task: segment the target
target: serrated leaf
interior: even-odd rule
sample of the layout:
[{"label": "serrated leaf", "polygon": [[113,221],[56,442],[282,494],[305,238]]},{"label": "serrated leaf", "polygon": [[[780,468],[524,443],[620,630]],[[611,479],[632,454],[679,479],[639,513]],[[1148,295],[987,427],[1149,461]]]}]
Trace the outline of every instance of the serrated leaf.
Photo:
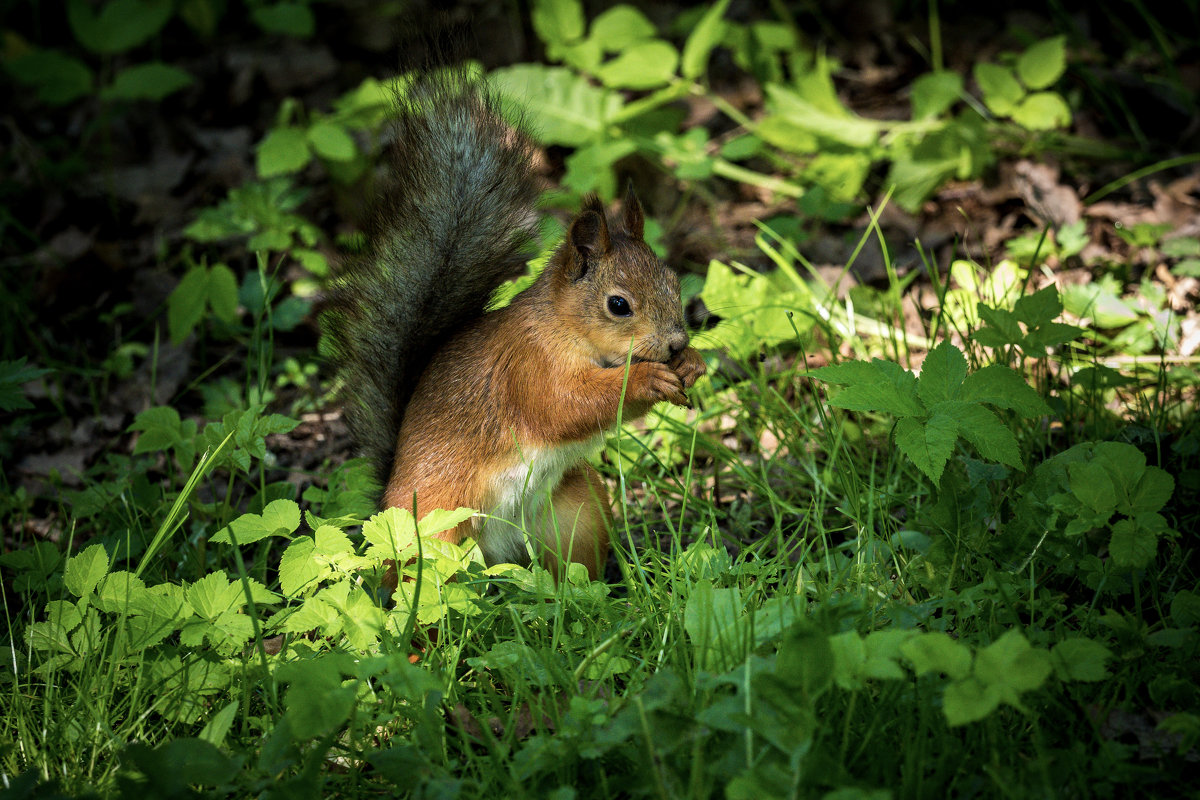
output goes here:
[{"label": "serrated leaf", "polygon": [[946,415],[936,414],[923,421],[913,417],[906,417],[899,420],[895,427],[895,441],[900,450],[935,484],[939,483],[946,464],[953,452],[954,445],[958,437],[958,421]]},{"label": "serrated leaf", "polygon": [[946,111],[957,102],[963,91],[963,79],[959,73],[946,70],[924,74],[913,82],[911,89],[912,120],[922,120],[936,118]]},{"label": "serrated leaf", "polygon": [[149,62],[129,67],[118,72],[111,85],[105,88],[101,93],[106,99],[133,100],[145,99],[158,101],[173,93],[193,84],[195,80],[191,74],[181,68],[161,62]]},{"label": "serrated leaf", "polygon": [[1009,116],[1025,93],[1011,69],[1000,65],[980,61],[973,67],[973,75],[983,95],[984,102],[991,111],[1001,117]]},{"label": "serrated leaf", "polygon": [[279,582],[282,593],[292,598],[301,592],[314,588],[321,577],[330,573],[329,568],[314,559],[315,541],[306,535],[293,541],[284,552],[279,565]]},{"label": "serrated leaf", "polygon": [[172,342],[179,344],[190,334],[203,318],[208,295],[208,270],[203,264],[197,264],[190,269],[168,297],[168,330]]},{"label": "serrated leaf", "polygon": [[417,529],[422,537],[429,537],[453,528],[475,516],[477,512],[473,509],[462,507],[452,510],[436,509],[423,516],[418,524]]},{"label": "serrated leaf", "polygon": [[917,395],[917,378],[897,364],[879,359],[869,362],[848,362],[815,370],[810,373],[812,377],[828,382],[842,384],[846,387],[831,398],[830,403],[835,406],[858,411],[878,411],[902,417],[922,415],[926,412]]},{"label": "serrated leaf", "polygon": [[1115,565],[1139,570],[1149,565],[1155,557],[1157,546],[1157,539],[1153,531],[1138,525],[1133,520],[1121,519],[1112,526],[1112,536],[1108,546]]},{"label": "serrated leaf", "polygon": [[1087,638],[1068,638],[1057,643],[1051,651],[1052,666],[1060,680],[1072,680],[1090,682],[1101,681],[1109,675],[1106,665],[1107,661],[1112,658],[1112,653],[1103,644]]},{"label": "serrated leaf", "polygon": [[944,340],[928,353],[922,365],[917,387],[918,396],[928,409],[940,402],[954,400],[967,374],[967,363],[961,351],[955,346]]},{"label": "serrated leaf", "polygon": [[64,585],[75,597],[83,597],[91,592],[108,572],[110,560],[105,548],[99,544],[94,544],[67,560],[63,578]]},{"label": "serrated leaf", "polygon": [[244,596],[240,586],[236,583],[231,583],[224,571],[219,570],[209,574],[187,587],[185,595],[188,603],[198,616],[207,620],[215,620],[226,612],[238,609],[244,604]]},{"label": "serrated leaf", "polygon": [[982,303],[977,303],[977,314],[988,326],[976,331],[971,338],[989,347],[1001,347],[1020,344],[1023,339],[1023,333],[1015,315],[1006,309],[992,307]]},{"label": "serrated leaf", "polygon": [[1057,289],[1053,286],[1048,286],[1030,295],[1023,296],[1017,300],[1014,306],[1014,315],[1023,323],[1032,328],[1051,322],[1063,312],[1063,306]]},{"label": "serrated leaf", "polygon": [[362,534],[364,539],[369,545],[365,554],[368,558],[405,560],[415,554],[417,549],[416,536],[416,525],[411,512],[405,509],[391,507],[373,516],[363,525]]},{"label": "serrated leaf", "polygon": [[967,375],[959,394],[959,400],[980,402],[1011,410],[1026,418],[1050,414],[1051,410],[1037,392],[1028,385],[1020,374],[1005,366],[997,364],[993,364]]},{"label": "serrated leaf", "polygon": [[1156,467],[1147,467],[1139,480],[1130,493],[1129,504],[1131,512],[1157,512],[1165,506],[1173,493],[1175,484],[1174,478],[1168,472]]},{"label": "serrated leaf", "polygon": [[107,575],[99,585],[96,592],[95,605],[102,610],[113,613],[129,614],[145,606],[147,593],[144,581],[129,571],[118,571]]},{"label": "serrated leaf", "polygon": [[706,70],[710,54],[723,38],[726,28],[724,16],[729,4],[730,0],[720,0],[705,12],[685,43],[682,56],[681,71],[684,78],[694,80],[703,75]]},{"label": "serrated leaf", "polygon": [[232,521],[228,527],[218,532],[209,540],[215,543],[232,543],[235,539],[239,546],[256,542],[269,536],[288,536],[300,526],[300,508],[293,500],[281,499],[270,503],[265,507],[262,515],[247,513]]},{"label": "serrated leaf", "polygon": [[1036,43],[1028,48],[1018,59],[1016,66],[1017,74],[1024,85],[1031,89],[1044,89],[1054,84],[1064,74],[1066,63],[1065,36],[1055,36]]},{"label": "serrated leaf", "polygon": [[1014,121],[1029,130],[1049,130],[1068,127],[1071,123],[1072,117],[1070,110],[1062,96],[1054,92],[1039,92],[1027,96],[1018,104],[1011,115]]},{"label": "serrated leaf", "polygon": [[899,652],[912,663],[915,673],[919,676],[932,672],[943,673],[953,679],[961,679],[970,674],[972,657],[970,649],[944,633],[938,632],[930,632],[915,636],[899,645]]},{"label": "serrated leaf", "polygon": [[273,128],[258,146],[256,157],[256,166],[259,177],[265,178],[297,172],[308,164],[312,157],[305,130],[294,126]]},{"label": "serrated leaf", "polygon": [[1040,688],[1052,671],[1051,659],[1047,652],[1033,648],[1018,630],[1012,629],[976,654],[973,675],[987,686],[998,690],[999,700],[1024,711],[1019,697],[1022,693]]},{"label": "serrated leaf", "polygon": [[932,413],[949,416],[958,422],[958,434],[968,441],[984,459],[998,462],[1019,469],[1023,469],[1018,444],[1015,436],[1003,423],[998,416],[980,404],[957,402],[937,406],[931,409]]}]

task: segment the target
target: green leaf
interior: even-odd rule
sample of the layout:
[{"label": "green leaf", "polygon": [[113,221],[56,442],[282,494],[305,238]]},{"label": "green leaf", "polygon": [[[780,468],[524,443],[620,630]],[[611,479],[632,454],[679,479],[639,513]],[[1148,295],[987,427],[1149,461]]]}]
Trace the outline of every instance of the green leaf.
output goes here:
[{"label": "green leaf", "polygon": [[998,687],[991,686],[973,677],[954,682],[947,686],[943,695],[943,711],[949,725],[953,727],[984,719],[998,707],[1002,696]]},{"label": "green leaf", "polygon": [[207,742],[219,748],[222,746],[236,716],[239,705],[239,700],[233,700],[227,704],[219,711],[211,717],[199,734],[199,739]]},{"label": "green leaf", "polygon": [[1070,479],[1070,488],[1072,493],[1085,507],[1105,515],[1111,514],[1115,509],[1119,500],[1112,478],[1103,465],[1094,460],[1093,461],[1070,463],[1067,468]]},{"label": "green leaf", "polygon": [[150,62],[129,67],[118,72],[112,84],[103,90],[102,94],[106,99],[131,100],[145,99],[158,101],[171,94],[193,84],[195,80],[191,74],[181,68],[161,62]]},{"label": "green leaf", "polygon": [[608,87],[640,90],[655,88],[665,85],[673,79],[679,59],[678,51],[670,44],[661,40],[652,40],[633,44],[614,59],[603,64],[597,71],[597,77]]},{"label": "green leaf", "polygon": [[306,166],[312,158],[305,130],[294,126],[273,128],[258,146],[256,163],[259,176],[263,178],[297,172]]},{"label": "green leaf", "polygon": [[251,8],[251,18],[264,32],[304,38],[312,36],[315,31],[315,18],[310,8],[304,3],[281,2],[270,5],[256,5]]},{"label": "green leaf", "polygon": [[173,10],[172,0],[110,0],[102,5],[98,14],[94,5],[86,0],[67,0],[67,15],[71,28],[79,42],[94,53],[105,55],[122,53],[144,42],[159,32],[166,23]]},{"label": "green leaf", "polygon": [[912,663],[915,673],[919,676],[932,672],[942,673],[953,679],[962,679],[971,673],[971,650],[943,632],[930,632],[915,636],[899,646],[900,653]]},{"label": "green leaf", "polygon": [[707,10],[688,37],[683,50],[681,71],[684,78],[694,80],[702,76],[706,70],[710,54],[724,37],[726,26],[724,16],[729,4],[730,0],[720,0]]},{"label": "green leaf", "polygon": [[958,433],[971,444],[984,459],[998,462],[1019,469],[1023,469],[1020,453],[1016,438],[996,414],[979,404],[957,402],[937,406],[931,411],[936,414],[942,414],[956,420],[958,424]]},{"label": "green leaf", "polygon": [[800,130],[805,131],[820,139],[824,139],[856,149],[870,148],[876,143],[883,128],[882,123],[860,117],[843,108],[836,112],[832,112],[792,90],[778,84],[767,84],[766,89],[768,99],[767,104],[769,110]]},{"label": "green leaf", "polygon": [[1138,569],[1147,567],[1154,559],[1157,546],[1156,536],[1153,530],[1141,526],[1129,519],[1121,519],[1112,526],[1112,535],[1109,545],[1109,550],[1114,562],[1117,566]]},{"label": "green leaf", "polygon": [[959,73],[951,71],[936,71],[918,77],[911,86],[912,120],[922,120],[936,118],[949,109],[963,93],[963,79]]},{"label": "green leaf", "polygon": [[358,151],[353,139],[342,126],[329,120],[321,120],[310,126],[307,132],[307,140],[319,157],[335,161],[350,161],[358,155]]},{"label": "green leaf", "polygon": [[1017,73],[1021,80],[1028,88],[1036,90],[1047,88],[1055,83],[1064,74],[1066,63],[1065,36],[1055,36],[1036,43],[1028,48],[1018,59],[1016,66]]},{"label": "green leaf", "polygon": [[1033,648],[1018,630],[1012,628],[993,643],[977,653],[973,672],[974,676],[990,688],[994,687],[999,691],[999,700],[1023,710],[1019,697],[1022,693],[1040,688],[1052,671],[1051,659],[1047,652]]},{"label": "green leaf", "polygon": [[1051,322],[1063,312],[1063,306],[1057,289],[1053,286],[1048,286],[1030,295],[1023,296],[1016,301],[1013,311],[1018,320],[1031,328],[1041,326]]},{"label": "green leaf", "polygon": [[245,602],[244,594],[240,585],[230,581],[222,569],[209,574],[187,587],[185,595],[189,605],[203,619],[214,620],[224,613],[239,609]]},{"label": "green leaf", "polygon": [[236,277],[231,269],[224,264],[216,264],[209,270],[206,295],[209,304],[218,318],[226,322],[232,322],[236,319],[238,303],[238,290]]},{"label": "green leaf", "polygon": [[831,405],[857,411],[878,411],[902,417],[924,415],[925,408],[918,399],[916,378],[897,364],[879,359],[870,362],[854,361],[817,369],[809,373],[811,377],[834,384],[842,384],[847,386],[830,400]]},{"label": "green leaf", "polygon": [[168,298],[168,329],[171,340],[177,344],[181,343],[195,328],[203,318],[208,294],[208,270],[203,264],[197,264],[190,269]]},{"label": "green leaf", "polygon": [[900,450],[911,459],[918,468],[935,484],[939,483],[946,464],[953,452],[954,445],[958,437],[959,425],[957,419],[943,414],[933,414],[926,422],[913,417],[900,418],[895,427],[895,441]]},{"label": "green leaf", "polygon": [[22,357],[14,361],[10,360],[0,361],[0,411],[6,412],[23,409],[32,408],[32,404],[25,396],[21,389],[24,384],[37,379],[52,371],[26,365],[26,358]]},{"label": "green leaf", "polygon": [[959,394],[960,400],[986,403],[1014,411],[1024,417],[1034,417],[1051,414],[1051,410],[1039,394],[1027,384],[1021,375],[1008,367],[997,364],[992,364],[968,375],[964,381]]},{"label": "green leaf", "polygon": [[279,565],[279,577],[280,589],[285,596],[293,597],[304,591],[313,589],[321,578],[331,572],[327,567],[316,562],[313,558],[316,542],[311,538],[306,536],[295,539],[284,552]]},{"label": "green leaf", "polygon": [[128,614],[145,607],[148,594],[144,582],[134,574],[126,571],[118,571],[107,575],[99,585],[96,594],[95,605],[102,610],[113,613]]},{"label": "green leaf", "polygon": [[1027,96],[1014,110],[1011,116],[1015,122],[1030,130],[1049,130],[1066,127],[1071,124],[1072,116],[1069,108],[1061,95],[1053,92],[1040,92]]},{"label": "green leaf", "polygon": [[782,681],[799,690],[801,702],[809,706],[832,685],[835,668],[834,654],[827,635],[808,619],[802,619],[795,623],[783,636],[776,659],[775,673]]},{"label": "green leaf", "polygon": [[573,42],[583,37],[585,28],[585,19],[582,4],[579,0],[536,0],[532,8],[531,19],[534,30],[540,39],[548,45],[548,52],[554,52],[554,46]]},{"label": "green leaf", "polygon": [[595,18],[592,23],[589,38],[598,44],[603,51],[612,52],[622,51],[634,43],[654,37],[657,32],[653,23],[638,9],[632,6],[621,4],[608,9]]},{"label": "green leaf", "polygon": [[1194,626],[1200,623],[1200,595],[1190,590],[1185,589],[1176,593],[1171,602],[1170,609],[1171,620],[1180,628],[1186,628]]},{"label": "green leaf", "polygon": [[1130,512],[1155,512],[1161,510],[1169,500],[1174,490],[1175,482],[1173,477],[1165,471],[1156,467],[1147,467],[1130,494],[1129,499]]},{"label": "green leaf", "polygon": [[296,531],[300,523],[300,507],[293,501],[281,498],[270,503],[265,507],[262,515],[247,513],[234,520],[209,540],[215,543],[232,543],[235,539],[239,546],[256,542],[269,536],[287,536]]},{"label": "green leaf", "polygon": [[528,110],[538,121],[537,137],[542,144],[559,144],[577,147],[601,137],[612,119],[623,107],[622,100],[617,93],[594,86],[584,77],[566,68],[526,64],[494,70],[488,80],[511,105]]},{"label": "green leaf", "polygon": [[90,93],[94,82],[94,77],[90,68],[80,60],[51,49],[38,49],[17,58],[6,64],[7,71],[14,79],[24,85],[35,87],[39,100],[52,105],[64,105]]},{"label": "green leaf", "polygon": [[942,340],[926,357],[922,364],[916,392],[924,404],[928,409],[940,402],[954,400],[967,374],[967,363],[961,351],[947,340]]},{"label": "green leaf", "polygon": [[1052,666],[1060,680],[1072,680],[1090,682],[1101,681],[1109,675],[1105,663],[1112,658],[1112,653],[1103,644],[1087,638],[1068,638],[1057,643],[1051,651]]},{"label": "green leaf", "polygon": [[94,544],[67,560],[63,578],[64,585],[75,597],[83,597],[91,592],[107,573],[110,565],[109,555],[101,544]]},{"label": "green leaf", "polygon": [[614,163],[637,150],[637,143],[631,139],[622,138],[613,140],[594,142],[579,148],[565,159],[567,171],[563,178],[563,184],[574,191],[583,194],[594,191],[602,198],[612,199],[617,192],[616,178],[613,168]]},{"label": "green leaf", "polygon": [[1025,96],[1025,91],[1017,80],[1012,70],[1006,67],[986,62],[978,62],[973,69],[973,75],[983,95],[984,102],[991,111],[998,116],[1005,117],[1010,116],[1017,103]]},{"label": "green leaf", "polygon": [[684,628],[692,644],[696,665],[701,669],[723,673],[744,659],[750,644],[750,623],[746,615],[740,591],[736,587],[715,589],[709,579],[702,579],[694,585],[688,597],[684,612]]}]

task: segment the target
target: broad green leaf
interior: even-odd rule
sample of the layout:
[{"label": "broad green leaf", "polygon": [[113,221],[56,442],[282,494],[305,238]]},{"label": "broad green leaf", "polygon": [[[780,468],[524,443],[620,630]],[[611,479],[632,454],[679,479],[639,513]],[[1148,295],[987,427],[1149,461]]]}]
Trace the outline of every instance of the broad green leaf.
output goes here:
[{"label": "broad green leaf", "polygon": [[1018,104],[1011,115],[1013,120],[1029,130],[1049,130],[1068,127],[1071,123],[1072,116],[1069,108],[1061,95],[1054,92],[1039,92],[1027,96]]},{"label": "broad green leaf", "polygon": [[608,87],[640,90],[650,89],[665,85],[674,78],[679,55],[673,45],[661,40],[650,40],[631,45],[614,59],[603,64],[597,71],[597,77]]},{"label": "broad green leaf", "polygon": [[83,46],[95,53],[105,55],[122,53],[144,42],[159,32],[170,17],[173,10],[172,0],[109,0],[101,5],[98,14],[95,5],[87,0],[67,0],[67,18],[76,37]]},{"label": "broad green leaf", "polygon": [[1001,699],[1001,693],[999,687],[987,684],[971,676],[964,680],[956,681],[946,686],[943,696],[943,711],[950,726],[954,727],[984,719],[998,707]]},{"label": "broad green leaf", "polygon": [[514,106],[526,109],[539,122],[535,133],[542,144],[559,144],[577,147],[602,136],[611,119],[619,112],[623,104],[618,93],[594,86],[584,77],[566,68],[527,64],[494,70],[490,75],[490,83]]},{"label": "broad green leaf", "polygon": [[452,510],[435,509],[422,517],[417,526],[417,530],[422,537],[429,537],[449,530],[474,517],[478,513],[473,509],[464,507]]},{"label": "broad green leaf", "polygon": [[64,586],[76,597],[83,597],[92,592],[109,570],[110,562],[108,554],[101,544],[93,544],[81,552],[68,559],[63,577]]},{"label": "broad green leaf", "polygon": [[1068,638],[1057,643],[1051,651],[1052,666],[1060,680],[1073,680],[1089,682],[1101,681],[1109,675],[1105,663],[1112,658],[1112,653],[1103,644],[1087,638]]},{"label": "broad green leaf", "polygon": [[1130,493],[1129,500],[1130,512],[1155,512],[1161,510],[1167,503],[1174,491],[1175,482],[1173,477],[1164,470],[1156,467],[1147,467],[1139,480]]},{"label": "broad green leaf", "polygon": [[118,72],[112,84],[104,89],[102,94],[106,99],[135,100],[147,99],[157,101],[194,83],[195,79],[190,73],[178,67],[161,62],[150,62],[129,67]]},{"label": "broad green leaf", "polygon": [[565,159],[567,171],[563,178],[563,184],[576,192],[583,194],[595,191],[601,198],[612,199],[617,193],[616,177],[613,168],[614,163],[637,150],[637,143],[631,139],[623,138],[614,140],[593,142],[577,149]]},{"label": "broad green leaf", "polygon": [[258,175],[263,178],[297,172],[308,164],[312,157],[305,129],[292,126],[273,128],[258,146],[256,160]]},{"label": "broad green leaf", "polygon": [[362,533],[364,539],[369,545],[365,555],[370,558],[379,559],[395,559],[402,562],[417,552],[416,527],[411,511],[393,507],[373,515],[363,526]]},{"label": "broad green leaf", "polygon": [[95,603],[101,610],[114,613],[129,614],[145,606],[147,592],[144,581],[129,571],[117,571],[107,575],[97,588]]},{"label": "broad green leaf", "polygon": [[187,602],[198,615],[207,620],[214,620],[225,612],[237,610],[245,603],[244,594],[239,583],[231,582],[224,571],[219,570],[209,574],[187,587],[186,594]]},{"label": "broad green leaf", "polygon": [[987,403],[1002,408],[1012,410],[1024,417],[1033,417],[1050,414],[1051,410],[1039,394],[1027,384],[1021,375],[1008,367],[997,364],[993,364],[967,375],[959,394],[959,400]]},{"label": "broad green leaf", "polygon": [[684,78],[691,80],[699,78],[705,73],[711,52],[723,39],[726,28],[724,16],[729,4],[730,0],[721,0],[708,9],[688,37],[683,49],[681,71]]},{"label": "broad green leaf", "polygon": [[976,653],[973,675],[990,688],[995,687],[998,691],[1000,700],[1024,711],[1019,698],[1022,693],[1040,688],[1052,671],[1051,659],[1047,652],[1033,648],[1018,630],[1013,629],[1008,631],[993,643]]},{"label": "broad green leaf", "polygon": [[980,61],[973,67],[973,75],[983,95],[984,104],[997,116],[1006,117],[1010,115],[1018,102],[1024,97],[1025,91],[1017,80],[1010,68],[999,65]]},{"label": "broad green leaf", "polygon": [[939,483],[946,464],[953,452],[954,445],[957,440],[959,427],[958,421],[952,417],[941,414],[934,414],[924,421],[914,417],[906,417],[899,420],[895,427],[895,441],[900,450],[911,459],[918,468],[935,484]]},{"label": "broad green leaf", "polygon": [[775,673],[782,681],[800,691],[800,701],[805,705],[810,705],[833,684],[835,665],[834,655],[828,636],[809,620],[801,619],[785,632],[779,647],[775,665]]},{"label": "broad green leaf", "polygon": [[900,653],[912,663],[915,673],[919,676],[932,672],[943,673],[953,679],[962,679],[971,673],[971,650],[943,632],[930,632],[915,636],[899,646]]},{"label": "broad green leaf", "polygon": [[1072,463],[1068,465],[1071,492],[1088,508],[1102,514],[1111,514],[1115,509],[1119,500],[1115,485],[1107,469],[1101,464],[1094,460],[1085,462]]},{"label": "broad green leaf", "polygon": [[168,298],[168,327],[171,340],[177,344],[182,342],[202,320],[208,296],[209,272],[203,264],[197,264],[190,269]]},{"label": "broad green leaf", "polygon": [[854,361],[817,369],[809,373],[811,377],[834,384],[841,384],[847,387],[830,399],[831,405],[858,411],[878,411],[902,417],[923,415],[926,411],[917,396],[917,378],[897,364],[879,359],[875,359],[871,362]]},{"label": "broad green leaf", "polygon": [[227,704],[219,711],[211,717],[199,734],[199,738],[217,747],[222,746],[236,716],[239,705],[239,700],[233,700]]},{"label": "broad green leaf", "polygon": [[24,85],[35,87],[39,100],[52,105],[66,105],[93,91],[94,76],[90,68],[79,60],[52,49],[38,49],[18,57],[7,63],[7,71],[14,79]]},{"label": "broad green leaf", "polygon": [[553,46],[575,41],[583,37],[585,28],[585,18],[581,0],[536,0],[532,7],[531,20],[534,30],[540,39],[548,45],[548,51],[553,52]]},{"label": "broad green leaf", "polygon": [[609,8],[594,19],[591,25],[589,39],[594,40],[604,51],[611,52],[622,51],[634,43],[654,37],[657,32],[654,25],[643,12],[632,6],[621,4]]},{"label": "broad green leaf", "polygon": [[1063,312],[1063,306],[1057,289],[1053,286],[1048,286],[1032,294],[1024,296],[1018,299],[1014,306],[1013,312],[1018,319],[1027,326],[1032,328],[1050,323]]},{"label": "broad green leaf", "polygon": [[350,161],[358,155],[358,151],[353,139],[341,125],[326,119],[318,121],[309,127],[307,133],[307,139],[312,148],[320,157],[335,161]]},{"label": "broad green leaf", "polygon": [[224,264],[216,264],[209,270],[206,293],[208,302],[216,316],[224,322],[232,322],[236,319],[238,302],[238,291],[236,278],[232,270]]},{"label": "broad green leaf", "polygon": [[1128,519],[1121,519],[1112,526],[1112,535],[1109,546],[1113,561],[1117,566],[1136,569],[1147,567],[1154,559],[1157,546],[1155,533],[1151,530],[1143,527]]},{"label": "broad green leaf", "polygon": [[1022,344],[1024,337],[1020,325],[1014,313],[1002,308],[994,308],[983,303],[978,303],[976,307],[977,313],[987,326],[975,331],[971,338],[986,346],[996,348]]},{"label": "broad green leaf", "polygon": [[777,114],[790,124],[819,138],[839,143],[855,149],[869,148],[876,143],[883,128],[882,123],[857,116],[842,108],[839,114],[824,109],[792,90],[778,84],[767,84],[768,109],[773,114]]},{"label": "broad green leaf", "polygon": [[290,682],[284,699],[292,734],[299,740],[305,740],[324,735],[338,728],[349,716],[355,704],[356,690],[353,686],[343,686],[343,677],[336,660],[325,658],[293,662],[290,666],[301,666],[284,673],[283,679]]},{"label": "broad green leaf", "polygon": [[307,4],[295,2],[279,2],[271,4],[257,4],[251,7],[251,18],[264,32],[304,38],[311,36],[315,33],[315,17]]},{"label": "broad green leaf", "polygon": [[232,521],[230,525],[217,533],[209,540],[215,543],[232,543],[235,539],[238,545],[251,544],[269,536],[288,536],[299,527],[300,519],[299,507],[294,501],[283,499],[272,502],[265,507],[262,515],[247,513]]},{"label": "broad green leaf", "polygon": [[942,414],[956,420],[958,424],[958,433],[972,445],[984,459],[1001,463],[1019,470],[1023,468],[1018,445],[1015,436],[992,411],[977,403],[956,402],[937,406],[930,410],[935,414]]},{"label": "broad green leaf", "polygon": [[694,585],[688,597],[684,612],[684,628],[692,644],[697,666],[708,671],[724,672],[744,659],[750,644],[750,626],[740,592],[737,587],[714,589],[711,581],[703,578]]},{"label": "broad green leaf", "polygon": [[963,93],[963,79],[959,73],[945,70],[925,74],[917,78],[911,86],[912,120],[920,120],[936,118],[949,109]]},{"label": "broad green leaf", "polygon": [[916,392],[927,408],[931,408],[938,402],[954,400],[967,374],[967,363],[961,351],[948,341],[944,340],[928,353],[922,364]]},{"label": "broad green leaf", "polygon": [[304,591],[312,589],[322,577],[330,573],[329,568],[313,559],[315,543],[312,538],[305,536],[296,539],[288,546],[280,560],[279,569],[280,589],[285,596],[293,597]]},{"label": "broad green leaf", "polygon": [[1185,589],[1176,593],[1171,602],[1170,609],[1171,618],[1175,625],[1181,628],[1191,627],[1200,624],[1200,595],[1190,590]]},{"label": "broad green leaf", "polygon": [[1034,90],[1045,89],[1052,85],[1062,76],[1066,65],[1065,36],[1055,36],[1036,43],[1028,48],[1018,59],[1016,66],[1017,74],[1026,87]]}]

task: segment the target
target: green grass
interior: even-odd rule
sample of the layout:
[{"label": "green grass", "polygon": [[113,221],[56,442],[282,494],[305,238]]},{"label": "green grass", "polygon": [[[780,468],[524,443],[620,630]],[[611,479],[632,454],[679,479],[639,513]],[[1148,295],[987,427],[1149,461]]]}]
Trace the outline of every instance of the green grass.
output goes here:
[{"label": "green grass", "polygon": [[[1079,537],[1063,535],[1065,521],[1086,515],[1064,500],[1029,506],[1034,469],[1084,437],[1117,441],[1136,425],[1151,431],[1165,397],[1149,391],[1141,420],[1106,410],[1113,394],[1056,391],[1046,399],[1091,423],[1080,432],[1004,416],[1020,447],[1022,469],[1004,468],[959,439],[938,485],[892,442],[892,415],[837,410],[804,368],[803,356],[828,355],[829,342],[806,336],[805,353],[721,363],[700,391],[694,418],[658,417],[649,431],[624,434],[609,452],[607,472],[625,495],[614,540],[621,577],[617,583],[554,582],[523,570],[487,574],[449,548],[429,552],[408,571],[423,584],[419,604],[378,604],[384,549],[408,542],[395,519],[367,533],[366,550],[346,515],[369,513],[355,469],[332,474],[329,493],[309,495],[309,525],[323,530],[302,563],[327,565],[319,584],[272,593],[301,580],[278,561],[288,539],[310,546],[280,488],[266,482],[252,434],[228,445],[246,453],[247,472],[226,452],[194,463],[196,493],[118,493],[124,504],[148,503],[154,513],[106,508],[72,521],[80,537],[117,519],[143,527],[120,552],[110,531],[107,553],[76,547],[64,570],[47,547],[4,555],[6,624],[0,717],[0,772],[19,797],[35,783],[55,782],[61,792],[146,797],[209,794],[366,797],[395,792],[439,796],[742,797],[1115,796],[1133,791],[1162,797],[1184,791],[1185,758],[1198,736],[1194,663],[1200,614],[1191,542],[1196,510],[1168,503],[1161,511],[1179,537],[1160,532],[1150,563],[1136,569],[1116,567],[1104,522]],[[230,512],[199,499],[237,483],[263,515],[232,529],[241,549],[210,540]],[[1146,449],[1168,464],[1170,448],[1198,441],[1187,420]],[[211,432],[191,432],[196,444],[222,442],[225,428],[249,429],[229,419]],[[118,572],[140,566],[149,591]],[[135,541],[163,543],[152,559]],[[286,611],[311,615],[280,625]],[[971,369],[990,351],[975,347]]]}]

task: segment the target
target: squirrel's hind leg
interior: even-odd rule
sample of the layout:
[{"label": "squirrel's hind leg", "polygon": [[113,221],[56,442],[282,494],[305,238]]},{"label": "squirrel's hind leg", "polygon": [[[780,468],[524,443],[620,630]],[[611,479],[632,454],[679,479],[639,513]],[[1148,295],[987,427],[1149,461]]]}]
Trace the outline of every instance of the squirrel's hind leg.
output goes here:
[{"label": "squirrel's hind leg", "polygon": [[611,502],[603,481],[595,469],[584,462],[565,472],[553,496],[553,513],[543,518],[537,534],[541,563],[548,570],[561,577],[565,576],[565,564],[572,562],[583,564],[594,581],[600,576],[606,563],[609,547],[609,526],[611,522]]}]

